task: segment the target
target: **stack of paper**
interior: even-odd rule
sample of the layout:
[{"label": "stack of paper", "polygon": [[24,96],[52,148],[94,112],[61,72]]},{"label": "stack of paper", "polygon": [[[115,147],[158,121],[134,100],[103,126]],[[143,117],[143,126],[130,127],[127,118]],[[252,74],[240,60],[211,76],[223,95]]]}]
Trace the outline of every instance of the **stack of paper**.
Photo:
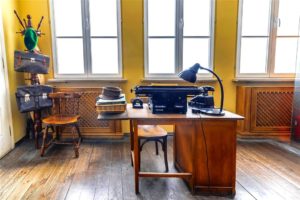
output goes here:
[{"label": "stack of paper", "polygon": [[126,101],[125,94],[121,94],[121,98],[117,99],[110,100],[104,99],[103,99],[100,97],[99,96],[96,102],[96,105],[102,105],[117,104],[126,104]]}]

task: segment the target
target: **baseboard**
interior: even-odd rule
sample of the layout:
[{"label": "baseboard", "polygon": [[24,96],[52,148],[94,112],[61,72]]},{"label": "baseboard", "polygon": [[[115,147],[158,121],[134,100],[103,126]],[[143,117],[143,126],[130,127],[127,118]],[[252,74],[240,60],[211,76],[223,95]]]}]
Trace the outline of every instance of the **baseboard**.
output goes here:
[{"label": "baseboard", "polygon": [[15,143],[15,147],[19,146],[20,145],[27,139],[30,139],[26,136],[23,136],[21,139],[16,142]]}]

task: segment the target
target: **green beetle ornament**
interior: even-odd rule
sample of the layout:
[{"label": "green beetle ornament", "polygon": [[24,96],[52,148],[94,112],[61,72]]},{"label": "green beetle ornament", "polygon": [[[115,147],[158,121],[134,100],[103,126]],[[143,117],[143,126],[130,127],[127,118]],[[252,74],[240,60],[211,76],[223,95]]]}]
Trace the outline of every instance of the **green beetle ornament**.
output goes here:
[{"label": "green beetle ornament", "polygon": [[[22,23],[22,21],[19,17],[16,11],[14,9],[14,12],[17,18],[23,29],[19,32],[16,32],[24,36],[24,43],[28,51],[33,51],[36,49],[38,42],[38,37],[39,37],[44,34],[42,32],[41,34],[40,28],[44,17],[42,16],[40,21],[38,25],[36,31],[32,26],[31,19],[31,15],[27,15],[27,23],[25,19],[24,18]],[[23,23],[24,21],[24,25]]]},{"label": "green beetle ornament", "polygon": [[32,28],[28,28],[25,30],[24,37],[24,43],[27,49],[30,51],[34,50],[37,45],[38,41],[38,37],[36,31]]}]

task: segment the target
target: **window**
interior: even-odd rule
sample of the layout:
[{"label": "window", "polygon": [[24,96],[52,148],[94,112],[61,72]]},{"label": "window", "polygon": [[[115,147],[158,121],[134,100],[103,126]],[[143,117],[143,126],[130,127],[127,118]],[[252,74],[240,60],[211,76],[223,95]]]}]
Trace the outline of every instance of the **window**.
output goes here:
[{"label": "window", "polygon": [[97,78],[95,77],[105,78],[122,77],[121,48],[120,19],[120,0],[52,0],[51,6],[52,14],[52,28],[54,56],[54,69],[56,78]]},{"label": "window", "polygon": [[[145,77],[155,78],[164,77],[176,77],[176,74],[182,70],[190,67],[197,62],[201,64],[204,67],[212,68],[213,37],[213,28],[214,4],[213,0],[157,0],[144,0],[144,31],[145,35],[144,42]],[[200,70],[201,75],[210,76],[206,71]]]},{"label": "window", "polygon": [[299,39],[300,5],[300,0],[240,0],[239,21],[239,30],[237,58],[237,77],[293,77],[296,69],[296,60],[298,48],[297,44]]}]

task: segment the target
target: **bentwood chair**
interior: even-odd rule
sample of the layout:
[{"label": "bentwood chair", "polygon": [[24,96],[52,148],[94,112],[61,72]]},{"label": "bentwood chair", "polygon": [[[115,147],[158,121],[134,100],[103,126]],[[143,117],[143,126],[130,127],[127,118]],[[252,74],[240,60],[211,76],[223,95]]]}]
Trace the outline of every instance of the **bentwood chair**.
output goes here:
[{"label": "bentwood chair", "polygon": [[[160,126],[156,125],[139,125],[138,128],[138,135],[139,151],[140,162],[141,160],[141,153],[143,146],[147,143],[151,141],[155,141],[155,147],[156,155],[159,155],[158,144],[159,143],[161,144],[162,148],[162,150],[164,153],[165,171],[168,172],[169,170],[168,166],[167,151],[167,131]],[[133,127],[133,123],[134,122],[130,121],[130,125],[131,143],[131,149],[133,152],[133,131],[134,133]],[[147,99],[143,99],[142,98],[143,102],[147,102],[149,100]],[[131,163],[133,166],[133,161],[131,156]]]},{"label": "bentwood chair", "polygon": [[[79,157],[79,147],[82,140],[81,135],[79,128],[78,122],[80,118],[79,111],[79,100],[82,94],[77,92],[59,92],[55,93],[48,94],[53,101],[52,114],[47,117],[42,119],[42,123],[46,125],[46,129],[43,132],[43,137],[40,155],[44,157],[45,150],[52,144],[72,144],[75,152],[75,157]],[[60,138],[61,134],[66,127],[71,127],[72,141],[70,142],[61,140]],[[48,134],[52,134],[51,140],[47,142]],[[53,132],[48,132],[50,128]]]}]

